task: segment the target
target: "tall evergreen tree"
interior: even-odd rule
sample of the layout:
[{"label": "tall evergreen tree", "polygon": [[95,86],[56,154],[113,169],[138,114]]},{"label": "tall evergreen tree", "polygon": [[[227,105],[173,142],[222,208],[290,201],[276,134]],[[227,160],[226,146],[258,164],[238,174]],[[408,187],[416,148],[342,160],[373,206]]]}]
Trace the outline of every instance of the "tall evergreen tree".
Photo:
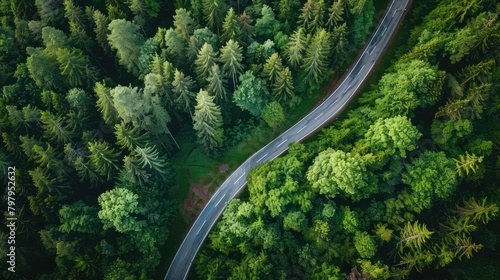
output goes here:
[{"label": "tall evergreen tree", "polygon": [[93,85],[97,78],[97,72],[95,68],[90,64],[88,57],[83,54],[80,50],[75,48],[71,49],[58,49],[56,53],[58,61],[60,65],[61,74],[65,77],[68,84],[72,87],[89,86]]},{"label": "tall evergreen tree", "polygon": [[233,82],[233,89],[236,89],[236,78],[243,70],[244,66],[242,63],[243,57],[242,53],[242,49],[237,42],[230,39],[222,49],[221,48],[220,60],[223,64],[223,69],[228,77],[231,77]]},{"label": "tall evergreen tree", "polygon": [[199,51],[197,59],[195,61],[195,70],[198,76],[197,77],[201,84],[205,83],[210,74],[210,70],[216,62],[217,52],[215,52],[210,44],[205,43]]},{"label": "tall evergreen tree", "polygon": [[112,179],[119,167],[117,166],[119,155],[107,142],[102,141],[98,142],[94,141],[88,143],[88,148],[90,153],[89,157],[91,161],[92,167],[101,175],[106,177],[108,181]]},{"label": "tall evergreen tree", "polygon": [[276,100],[281,101],[281,100],[285,101],[289,99],[294,97],[294,95],[293,88],[294,90],[292,74],[288,67],[285,67],[284,69],[278,72],[276,79],[272,86],[272,92],[276,99]]},{"label": "tall evergreen tree", "polygon": [[207,91],[211,96],[215,96],[216,99],[219,104],[223,104],[227,99],[228,90],[227,89],[227,79],[221,73],[217,64],[213,64],[209,72],[209,76],[207,79],[208,84],[207,87]]},{"label": "tall evergreen tree", "polygon": [[233,9],[231,8],[230,8],[225,17],[224,21],[222,25],[222,30],[223,32],[221,36],[221,41],[225,43],[231,39],[240,43],[241,44],[242,43],[240,22]]},{"label": "tall evergreen tree", "polygon": [[300,28],[294,32],[290,37],[289,41],[286,46],[285,52],[287,59],[288,63],[292,68],[296,69],[302,65],[302,60],[307,46],[306,43],[306,34],[303,28]]},{"label": "tall evergreen tree", "polygon": [[224,1],[220,0],[203,0],[203,9],[204,17],[209,27],[213,30],[217,30],[217,34],[220,35],[220,26],[223,20],[223,18],[229,8],[229,7]]},{"label": "tall evergreen tree", "polygon": [[196,131],[197,137],[197,141],[203,146],[206,153],[213,153],[222,145],[223,137],[223,130],[222,125],[223,125],[220,108],[213,101],[214,97],[210,96],[207,91],[200,90],[196,98],[197,104],[195,107],[195,113],[193,119],[194,124],[193,126]]},{"label": "tall evergreen tree", "polygon": [[330,45],[330,34],[323,29],[320,29],[315,35],[312,40],[310,45],[307,47],[302,68],[304,71],[304,81],[310,85],[316,84],[326,77],[323,77],[326,73],[329,62],[329,57],[331,48]]},{"label": "tall evergreen tree", "polygon": [[195,96],[193,92],[195,84],[192,80],[190,76],[185,76],[184,73],[176,69],[174,75],[174,79],[172,83],[173,91],[177,96],[175,100],[176,105],[182,110],[189,113],[192,118],[192,111],[191,109],[194,97]]},{"label": "tall evergreen tree", "polygon": [[112,126],[118,122],[118,113],[114,107],[113,98],[110,92],[111,90],[110,88],[106,87],[105,83],[96,82],[94,90],[97,96],[97,100],[96,105],[100,112],[104,120],[108,126]]},{"label": "tall evergreen tree", "polygon": [[143,36],[139,31],[140,27],[131,22],[121,19],[117,19],[110,22],[108,28],[111,32],[108,36],[108,40],[111,47],[116,50],[119,61],[128,71],[138,76],[141,70],[139,62],[140,54],[140,48],[143,44],[145,40]]},{"label": "tall evergreen tree", "polygon": [[105,53],[109,53],[110,49],[110,46],[108,40],[109,31],[108,27],[109,23],[108,17],[98,10],[95,10],[93,16],[94,22],[95,24],[94,31],[96,35],[96,39],[97,43],[101,46]]},{"label": "tall evergreen tree", "polygon": [[272,56],[267,59],[265,64],[264,65],[262,74],[264,78],[265,78],[272,84],[274,83],[277,77],[279,72],[283,71],[283,67],[281,59],[278,53],[274,53]]}]

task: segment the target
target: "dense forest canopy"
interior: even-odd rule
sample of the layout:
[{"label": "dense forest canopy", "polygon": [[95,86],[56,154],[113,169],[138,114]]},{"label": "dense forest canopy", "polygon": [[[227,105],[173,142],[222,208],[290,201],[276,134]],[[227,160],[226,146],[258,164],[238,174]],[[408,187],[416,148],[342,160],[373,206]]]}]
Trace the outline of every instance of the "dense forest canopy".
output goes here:
[{"label": "dense forest canopy", "polygon": [[[183,127],[193,128],[192,139],[209,157],[219,157],[249,131],[263,125],[277,131],[295,109],[365,44],[376,15],[374,1],[332,0],[190,0],[162,1],[0,0],[0,134],[0,181],[8,183],[10,167],[15,166],[16,272],[1,270],[2,279],[151,279],[165,251],[161,252],[179,209],[173,198],[178,169],[170,160],[186,146],[177,139]],[[468,278],[471,262],[459,272],[457,264],[478,252],[481,279],[500,273],[492,267],[489,256],[494,256],[500,229],[489,222],[497,216],[499,202],[498,111],[500,8],[493,0],[471,1],[442,0],[429,3],[414,3],[409,40],[399,51],[394,65],[331,126],[320,131],[318,138],[306,144],[293,144],[286,155],[254,169],[248,178],[248,196],[231,202],[193,266],[198,278],[321,279],[342,279],[352,270],[351,276],[385,279],[433,269]],[[6,263],[8,227],[0,228],[0,261]],[[6,206],[9,194],[6,188],[1,199]]]},{"label": "dense forest canopy", "polygon": [[195,262],[195,274],[200,279],[347,279],[498,279],[498,255],[500,231],[497,215],[500,203],[499,142],[500,22],[500,6],[494,1],[463,1],[443,0],[430,3],[415,3],[409,19],[402,28],[407,40],[396,52],[392,65],[382,74],[380,79],[360,96],[339,119],[305,144],[293,143],[286,154],[270,162],[258,165],[248,176],[248,192],[241,198],[229,202],[221,220],[215,226]]},{"label": "dense forest canopy", "polygon": [[[217,157],[239,140],[239,124],[244,123],[246,131],[262,125],[275,130],[284,123],[288,114],[300,105],[302,98],[312,92],[364,44],[373,23],[375,9],[372,1],[321,1],[285,0],[263,1],[182,0],[174,1],[140,0],[120,1],[39,0],[1,0],[0,5],[0,83],[2,87],[0,102],[0,168],[2,183],[10,180],[9,167],[15,167],[15,214],[17,218],[16,272],[1,271],[2,279],[147,279],[152,277],[160,261],[160,248],[169,236],[169,227],[179,208],[171,196],[176,183],[176,169],[170,158],[184,148],[176,139],[182,127],[193,127],[192,138],[208,156]],[[4,263],[10,250],[7,243],[2,241],[0,259]],[[1,228],[1,240],[7,240],[8,228]],[[13,194],[5,191],[3,201]]]}]

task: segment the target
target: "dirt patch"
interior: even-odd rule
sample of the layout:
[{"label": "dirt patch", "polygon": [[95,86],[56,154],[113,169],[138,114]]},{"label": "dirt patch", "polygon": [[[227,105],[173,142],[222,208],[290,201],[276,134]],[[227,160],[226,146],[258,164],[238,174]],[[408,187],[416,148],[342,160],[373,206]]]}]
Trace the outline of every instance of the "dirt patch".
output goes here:
[{"label": "dirt patch", "polygon": [[[207,203],[218,186],[214,186],[214,182],[216,181],[216,176],[210,176],[214,174],[210,174],[206,177],[201,179],[196,182],[190,179],[190,187],[188,196],[183,204],[183,212],[182,214],[185,220],[188,224],[192,223],[200,213]],[[218,164],[218,172],[222,174],[227,173],[230,169],[229,165],[225,164]]]}]

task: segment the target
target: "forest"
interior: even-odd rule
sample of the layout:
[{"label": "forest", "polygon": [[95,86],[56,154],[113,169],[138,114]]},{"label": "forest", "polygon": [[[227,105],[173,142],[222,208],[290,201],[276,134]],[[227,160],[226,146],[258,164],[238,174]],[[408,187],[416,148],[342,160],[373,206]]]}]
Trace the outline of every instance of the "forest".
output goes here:
[{"label": "forest", "polygon": [[[389,1],[358,0],[173,0],[104,0],[0,0],[0,133],[0,179],[5,187],[2,194],[4,217],[16,216],[15,273],[5,269],[0,272],[1,279],[150,279],[163,273],[159,260],[177,248],[164,247],[182,207],[176,197],[183,171],[173,159],[187,150],[191,142],[206,158],[221,159],[236,145],[249,140],[252,131],[268,130],[274,133],[286,128],[293,113],[308,110],[307,100],[320,93],[332,75],[341,76],[341,68],[350,63],[363,46]],[[287,153],[273,161],[258,166],[249,174],[247,190],[240,198],[231,201],[194,262],[191,275],[195,279],[346,279],[415,278],[432,275],[436,278],[494,279],[500,272],[497,266],[500,230],[498,220],[500,165],[499,81],[500,77],[500,5],[493,0],[441,0],[437,1],[415,1],[401,32],[406,35],[377,81],[366,86],[341,117],[305,143],[293,143]],[[0,232],[0,261],[6,263],[13,247],[7,241],[10,231],[7,218]],[[180,136],[188,130],[188,141]]]},{"label": "forest", "polygon": [[389,67],[382,72],[376,82],[366,88],[339,118],[306,143],[293,143],[286,154],[270,162],[259,165],[249,174],[247,192],[238,199],[232,200],[197,257],[194,274],[200,279],[498,279],[499,245],[500,230],[498,219],[500,164],[499,147],[500,125],[499,118],[500,44],[500,5],[493,1],[464,1],[442,0],[415,2],[401,32],[406,34],[394,53]]},{"label": "forest", "polygon": [[[181,131],[191,131],[188,139],[209,158],[219,158],[251,130],[260,129],[276,130],[284,124],[287,116],[301,105],[342,64],[348,61],[364,44],[374,20],[375,7],[372,1],[307,1],[291,0],[269,1],[178,0],[174,1],[140,0],[121,1],[35,0],[1,0],[0,5],[0,83],[2,87],[0,103],[0,170],[2,185],[10,185],[2,193],[4,216],[17,218],[14,231],[7,226],[0,228],[0,260],[4,263],[10,260],[7,254],[15,252],[15,271],[1,270],[1,279],[152,279],[160,261],[170,229],[177,227],[172,222],[179,214],[179,202],[174,199],[179,179],[179,167],[172,163],[172,158],[185,150],[188,143],[177,140]],[[15,247],[6,241],[11,233],[15,234]]]}]

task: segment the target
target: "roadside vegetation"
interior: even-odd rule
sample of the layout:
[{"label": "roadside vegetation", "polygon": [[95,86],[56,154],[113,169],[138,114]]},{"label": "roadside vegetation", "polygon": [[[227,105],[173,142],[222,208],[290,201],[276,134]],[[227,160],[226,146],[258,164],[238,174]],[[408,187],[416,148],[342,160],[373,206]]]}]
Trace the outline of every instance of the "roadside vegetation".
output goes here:
[{"label": "roadside vegetation", "polygon": [[393,61],[376,82],[363,92],[341,117],[308,142],[292,144],[286,154],[272,161],[255,167],[248,177],[248,192],[241,198],[230,201],[222,218],[215,226],[197,257],[192,277],[202,279],[347,279],[496,279],[500,273],[497,267],[500,230],[498,223],[500,164],[498,151],[500,130],[498,125],[500,68],[498,64],[500,57],[500,6],[494,1],[441,1],[421,3],[416,1],[405,25],[411,26],[407,41],[395,51]]},{"label": "roadside vegetation", "polygon": [[[16,272],[0,271],[3,279],[151,279],[163,257],[175,249],[164,245],[172,228],[178,233],[179,209],[190,179],[205,179],[213,175],[216,181],[223,178],[213,167],[224,161],[233,168],[271,137],[310,109],[330,76],[364,45],[374,21],[375,9],[373,1],[305,1],[299,0],[247,1],[197,0],[159,1],[153,0],[107,1],[51,0],[17,1],[1,0],[0,5],[0,82],[2,88],[0,99],[0,180],[6,183],[8,166],[16,166],[16,214],[18,219],[16,251]],[[7,242],[0,243],[0,261],[4,261],[8,251]],[[0,228],[1,241],[7,238],[7,228]]]}]

